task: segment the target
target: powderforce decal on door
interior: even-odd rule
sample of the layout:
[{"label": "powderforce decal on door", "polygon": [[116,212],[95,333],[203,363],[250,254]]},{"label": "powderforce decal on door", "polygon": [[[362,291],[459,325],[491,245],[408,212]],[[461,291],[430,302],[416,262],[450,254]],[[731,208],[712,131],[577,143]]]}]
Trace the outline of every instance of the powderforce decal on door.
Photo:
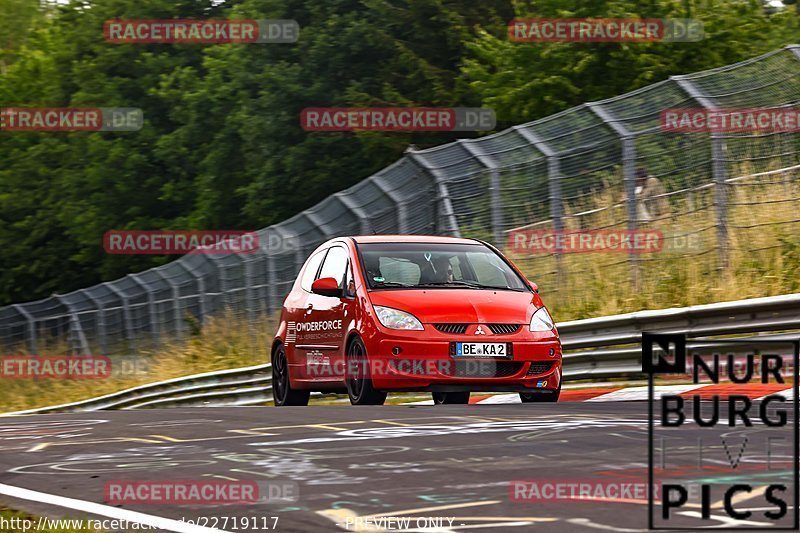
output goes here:
[{"label": "powderforce decal on door", "polygon": [[296,343],[298,335],[300,333],[301,341],[306,342],[317,340],[335,339],[341,337],[342,322],[341,318],[336,320],[330,320],[303,322],[298,323],[289,321],[287,325],[286,344]]}]

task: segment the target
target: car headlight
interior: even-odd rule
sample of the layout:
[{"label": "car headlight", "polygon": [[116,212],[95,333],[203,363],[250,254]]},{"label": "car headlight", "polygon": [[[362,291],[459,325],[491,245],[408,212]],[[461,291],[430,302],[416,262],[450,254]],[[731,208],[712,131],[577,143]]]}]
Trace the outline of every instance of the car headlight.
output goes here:
[{"label": "car headlight", "polygon": [[374,306],[378,318],[382,325],[388,328],[404,330],[424,330],[424,327],[416,317],[409,313],[388,307],[378,306]]},{"label": "car headlight", "polygon": [[542,307],[533,314],[530,324],[530,330],[534,332],[538,332],[551,331],[554,327],[554,322],[553,320],[547,311],[546,308]]}]

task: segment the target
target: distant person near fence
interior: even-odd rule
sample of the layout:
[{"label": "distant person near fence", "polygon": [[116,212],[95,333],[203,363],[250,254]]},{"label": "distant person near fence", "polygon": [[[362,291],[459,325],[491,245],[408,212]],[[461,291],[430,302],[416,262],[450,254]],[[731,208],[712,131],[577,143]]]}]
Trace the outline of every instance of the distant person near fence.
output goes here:
[{"label": "distant person near fence", "polygon": [[[663,219],[669,215],[670,208],[669,203],[666,197],[666,190],[662,182],[656,177],[647,173],[646,169],[641,167],[636,170],[634,194],[636,199],[637,221],[641,223],[647,223],[656,222]],[[620,198],[620,202],[626,202],[627,197],[624,192]]]}]

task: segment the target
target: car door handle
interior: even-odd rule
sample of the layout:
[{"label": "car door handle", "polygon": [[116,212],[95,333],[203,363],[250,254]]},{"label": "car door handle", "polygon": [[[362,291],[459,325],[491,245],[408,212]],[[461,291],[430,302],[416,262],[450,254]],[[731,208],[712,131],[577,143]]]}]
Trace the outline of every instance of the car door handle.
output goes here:
[{"label": "car door handle", "polygon": [[307,307],[307,314],[310,314],[313,310],[313,304],[309,304]]}]

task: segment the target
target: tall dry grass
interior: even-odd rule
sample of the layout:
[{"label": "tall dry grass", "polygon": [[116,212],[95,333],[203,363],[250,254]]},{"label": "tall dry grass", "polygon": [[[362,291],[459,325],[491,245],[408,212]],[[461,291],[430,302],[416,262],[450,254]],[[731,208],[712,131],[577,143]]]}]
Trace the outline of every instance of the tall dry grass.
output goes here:
[{"label": "tall dry grass", "polygon": [[[729,248],[727,268],[721,268],[719,257],[718,223],[713,188],[701,189],[669,197],[670,213],[663,219],[639,226],[645,229],[659,229],[666,235],[693,234],[698,236],[697,246],[689,250],[665,249],[661,252],[638,254],[635,268],[626,253],[617,252],[561,254],[560,264],[554,256],[538,255],[509,251],[509,256],[533,280],[539,283],[542,295],[558,321],[572,320],[642,310],[685,306],[790,293],[800,288],[800,224],[793,222],[800,219],[800,186],[796,179],[787,179],[782,173],[739,180],[729,185],[727,226]],[[610,188],[565,208],[567,230],[626,229],[625,205],[618,205],[622,190]],[[592,214],[580,216],[576,213],[599,209]],[[638,286],[633,276],[634,269],[638,269]]]},{"label": "tall dry grass", "polygon": [[[0,385],[0,413],[61,404],[99,396],[146,383],[211,371],[269,363],[269,349],[274,331],[275,319],[267,316],[253,324],[238,318],[231,312],[220,316],[212,317],[185,342],[173,340],[164,343],[158,351],[143,351],[132,356],[112,357],[112,372],[110,378],[78,380],[28,379],[2,379]],[[52,345],[45,355],[62,355],[69,352],[65,346]],[[117,362],[129,368],[119,372],[115,370]]]}]

